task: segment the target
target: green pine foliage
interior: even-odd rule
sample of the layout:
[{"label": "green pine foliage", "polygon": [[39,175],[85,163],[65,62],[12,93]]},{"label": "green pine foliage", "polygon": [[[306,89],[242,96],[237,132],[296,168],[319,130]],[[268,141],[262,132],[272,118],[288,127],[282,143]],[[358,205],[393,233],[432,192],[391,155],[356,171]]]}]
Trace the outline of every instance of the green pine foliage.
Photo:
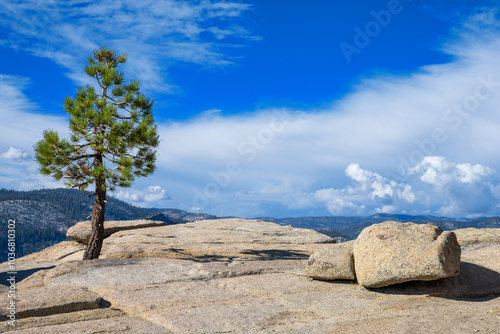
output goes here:
[{"label": "green pine foliage", "polygon": [[52,176],[57,180],[63,179],[68,187],[83,190],[94,183],[96,179],[106,180],[102,190],[113,190],[117,187],[129,187],[136,177],[150,175],[155,169],[155,149],[160,144],[152,112],[153,101],[141,94],[139,81],[133,79],[129,84],[124,83],[124,74],[118,70],[118,65],[126,62],[127,58],[125,54],[117,55],[114,50],[103,47],[93,52],[93,56],[88,58],[85,72],[97,81],[96,87],[89,85],[78,88],[76,98],[67,97],[63,106],[70,117],[70,139],[62,139],[54,130],[46,130],[43,135],[43,139],[35,145],[35,157],[41,167],[41,173]]}]

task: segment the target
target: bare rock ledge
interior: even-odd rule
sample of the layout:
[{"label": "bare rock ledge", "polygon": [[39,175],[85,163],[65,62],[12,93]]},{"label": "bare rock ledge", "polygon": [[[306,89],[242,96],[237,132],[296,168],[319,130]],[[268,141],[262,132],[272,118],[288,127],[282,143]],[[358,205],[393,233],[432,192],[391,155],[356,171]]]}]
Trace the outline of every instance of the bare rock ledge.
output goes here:
[{"label": "bare rock ledge", "polygon": [[[160,221],[146,220],[130,220],[126,221],[105,221],[104,226],[104,239],[115,233],[119,231],[160,226],[166,225],[165,222]],[[69,228],[66,235],[68,238],[72,239],[81,243],[87,244],[90,238],[91,234],[91,221],[82,221]]]},{"label": "bare rock ledge", "polygon": [[[19,316],[14,329],[6,321],[0,322],[0,332],[61,334],[72,333],[181,333],[458,333],[498,333],[500,318],[500,242],[481,243],[480,230],[461,239],[474,239],[474,246],[463,250],[460,275],[429,282],[409,282],[371,290],[347,280],[330,282],[310,279],[306,274],[306,266],[311,253],[332,249],[350,248],[349,244],[332,245],[332,239],[315,231],[293,228],[256,220],[224,219],[117,231],[105,239],[100,260],[81,261],[85,245],[74,241],[66,241],[16,260],[18,308]],[[0,275],[4,277],[10,269],[4,262],[0,267]],[[0,294],[6,299],[8,287],[0,284]],[[498,235],[500,229],[487,232]]]}]

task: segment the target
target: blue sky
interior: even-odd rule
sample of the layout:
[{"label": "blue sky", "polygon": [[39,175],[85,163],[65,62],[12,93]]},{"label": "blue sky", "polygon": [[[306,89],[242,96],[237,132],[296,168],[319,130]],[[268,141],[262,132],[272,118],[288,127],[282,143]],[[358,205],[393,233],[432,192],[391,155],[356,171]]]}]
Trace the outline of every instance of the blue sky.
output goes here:
[{"label": "blue sky", "polygon": [[174,207],[186,210],[238,216],[365,215],[381,212],[467,217],[500,215],[500,107],[500,20],[498,1],[302,1],[266,0],[242,1],[89,1],[0,1],[0,128],[0,187],[23,190],[62,186],[50,178],[39,175],[32,148],[47,127],[66,135],[68,131],[67,116],[62,107],[65,96],[74,96],[78,87],[91,82],[82,70],[87,56],[97,47],[104,44],[130,56],[123,69],[129,79],[140,79],[143,93],[155,100],[154,110],[162,141],[158,150],[157,170],[153,176],[137,180],[131,188],[117,190],[113,195],[134,204],[149,207]]}]

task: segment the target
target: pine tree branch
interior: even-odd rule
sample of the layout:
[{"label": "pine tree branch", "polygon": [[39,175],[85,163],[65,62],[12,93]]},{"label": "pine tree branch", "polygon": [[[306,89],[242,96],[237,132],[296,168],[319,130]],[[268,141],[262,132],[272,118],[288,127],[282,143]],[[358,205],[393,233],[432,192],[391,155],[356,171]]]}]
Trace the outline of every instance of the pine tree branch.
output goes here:
[{"label": "pine tree branch", "polygon": [[97,154],[86,154],[88,155],[83,155],[71,158],[69,159],[72,161],[83,159],[85,158],[86,159],[94,157],[96,157],[99,155]]},{"label": "pine tree branch", "polygon": [[112,101],[114,102],[109,104],[111,104],[119,106],[119,105],[128,104],[130,105],[130,103],[126,101],[123,101],[119,102],[114,99],[110,96],[105,96]]},{"label": "pine tree branch", "polygon": [[82,144],[74,144],[73,147],[77,148],[75,149],[80,149],[84,147],[89,147],[90,145],[90,143],[86,143]]},{"label": "pine tree branch", "polygon": [[115,114],[114,116],[119,119],[128,120],[134,118],[132,117],[120,116],[119,114]]},{"label": "pine tree branch", "polygon": [[98,84],[103,90],[104,88],[101,83],[100,80],[99,75],[98,77],[97,73],[95,77]]}]

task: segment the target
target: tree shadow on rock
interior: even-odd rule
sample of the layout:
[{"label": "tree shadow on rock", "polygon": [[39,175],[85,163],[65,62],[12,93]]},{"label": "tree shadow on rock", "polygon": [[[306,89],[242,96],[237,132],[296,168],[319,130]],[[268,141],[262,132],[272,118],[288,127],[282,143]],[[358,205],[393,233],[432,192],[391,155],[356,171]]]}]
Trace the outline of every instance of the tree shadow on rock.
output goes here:
[{"label": "tree shadow on rock", "polygon": [[15,271],[15,274],[9,274],[12,272],[4,272],[0,273],[0,284],[7,286],[10,286],[10,283],[6,280],[12,277],[15,277],[15,282],[18,283],[37,272],[42,270],[46,270],[54,268],[56,266],[50,266],[48,267],[42,267],[29,269],[25,270]]},{"label": "tree shadow on rock", "polygon": [[250,260],[260,261],[277,260],[300,260],[309,259],[310,255],[302,252],[296,251],[282,250],[269,249],[265,250],[245,250],[240,253],[242,254],[251,256]]},{"label": "tree shadow on rock", "polygon": [[227,261],[232,259],[234,257],[214,254],[211,254],[197,255],[183,249],[179,248],[169,248],[168,251],[173,253],[177,255],[176,259],[181,260],[187,260],[197,262],[212,262]]},{"label": "tree shadow on rock", "polygon": [[244,250],[236,252],[232,255],[205,254],[201,255],[194,254],[180,248],[169,248],[168,251],[179,255],[175,258],[200,262],[230,261],[236,258],[247,261],[261,261],[284,260],[304,260],[309,258],[310,254],[298,251],[280,250],[273,249],[257,250]]},{"label": "tree shadow on rock", "polygon": [[343,279],[329,280],[325,280],[321,279],[313,278],[314,282],[320,282],[325,284],[340,285],[352,285],[356,284],[357,286],[357,281],[355,280]]}]

